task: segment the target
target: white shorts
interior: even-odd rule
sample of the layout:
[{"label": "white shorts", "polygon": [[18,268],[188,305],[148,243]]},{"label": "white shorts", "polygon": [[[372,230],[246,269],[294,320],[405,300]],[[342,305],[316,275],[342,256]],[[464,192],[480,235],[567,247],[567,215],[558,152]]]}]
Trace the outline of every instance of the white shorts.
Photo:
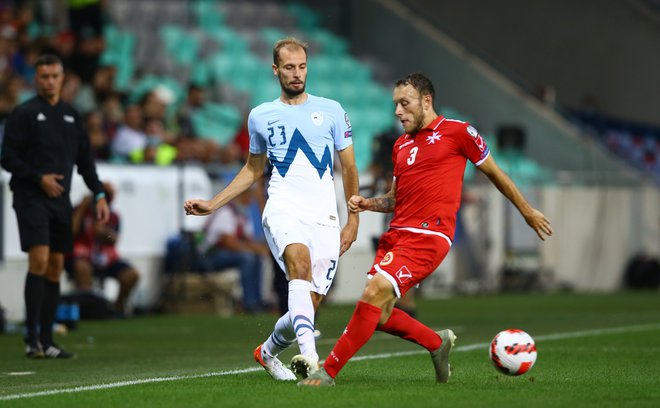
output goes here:
[{"label": "white shorts", "polygon": [[312,291],[322,295],[326,295],[332,284],[337,268],[340,246],[340,230],[338,226],[330,226],[318,224],[305,224],[300,220],[288,214],[274,214],[264,215],[262,222],[266,239],[272,253],[282,270],[288,275],[283,260],[283,254],[286,247],[291,244],[297,243],[305,245],[309,249],[312,266]]}]

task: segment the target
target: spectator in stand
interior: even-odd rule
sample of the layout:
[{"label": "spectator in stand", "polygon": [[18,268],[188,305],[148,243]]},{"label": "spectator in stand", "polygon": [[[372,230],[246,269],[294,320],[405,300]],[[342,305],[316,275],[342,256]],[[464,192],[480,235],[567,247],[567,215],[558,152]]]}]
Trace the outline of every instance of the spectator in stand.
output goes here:
[{"label": "spectator in stand", "polygon": [[128,161],[132,153],[138,151],[143,151],[146,146],[148,141],[147,136],[143,129],[143,119],[141,107],[137,105],[132,105],[126,108],[124,124],[119,127],[112,141],[111,148],[111,152],[113,159]]},{"label": "spectator in stand", "polygon": [[62,100],[66,102],[79,108],[76,104],[76,99],[81,86],[81,80],[79,76],[75,73],[71,71],[65,71],[65,76],[62,88],[61,95]]},{"label": "spectator in stand", "polygon": [[[92,205],[93,197],[88,194],[74,210],[73,217],[74,248],[72,256],[67,261],[67,270],[74,281],[76,289],[81,292],[92,292],[94,278],[112,278],[117,280],[119,284],[119,293],[114,303],[115,308],[118,313],[127,314],[127,301],[139,278],[137,270],[125,260],[120,257],[116,247],[120,228],[120,220],[118,214],[111,209],[109,222],[101,223],[96,219]],[[115,190],[111,183],[103,183],[108,204],[112,203]]]},{"label": "spectator in stand", "polygon": [[131,156],[133,162],[138,163],[151,163],[159,165],[169,165],[177,158],[177,149],[165,141],[172,138],[166,131],[162,123],[158,120],[154,119],[149,119],[145,126],[145,132],[147,135],[147,144],[142,152],[135,152]]},{"label": "spectator in stand", "polygon": [[261,290],[262,282],[262,258],[270,256],[269,247],[263,242],[255,239],[253,224],[249,214],[249,209],[254,197],[254,189],[249,189],[240,194],[237,198],[211,215],[204,229],[205,235],[200,249],[210,268],[218,271],[227,268],[234,267],[239,269],[243,294],[243,310],[248,313],[261,312],[263,305]]},{"label": "spectator in stand", "polygon": [[189,85],[185,103],[181,105],[177,112],[177,124],[179,128],[179,132],[182,138],[193,139],[198,136],[192,122],[192,116],[203,107],[205,100],[205,96],[203,88],[194,84]]},{"label": "spectator in stand", "polygon": [[107,94],[104,100],[102,101],[101,110],[103,118],[103,126],[111,141],[116,133],[118,128],[122,124],[124,116],[124,108],[122,102],[121,95],[117,92],[114,91]]},{"label": "spectator in stand", "polygon": [[99,110],[106,99],[115,93],[114,86],[114,79],[116,75],[116,69],[110,65],[97,68],[92,77],[91,83],[83,83],[76,99],[76,104],[81,110],[84,113],[94,110]]},{"label": "spectator in stand", "polygon": [[103,12],[101,0],[86,0],[84,1],[68,1],[69,21],[72,32],[76,39],[77,45],[73,58],[74,70],[79,73],[83,81],[87,82],[91,80],[98,65],[99,58],[105,47],[105,42],[103,36]]},{"label": "spectator in stand", "polygon": [[97,111],[93,111],[84,115],[84,124],[90,140],[90,145],[93,157],[97,160],[106,161],[110,159],[110,141],[103,125],[103,117],[101,113]]}]

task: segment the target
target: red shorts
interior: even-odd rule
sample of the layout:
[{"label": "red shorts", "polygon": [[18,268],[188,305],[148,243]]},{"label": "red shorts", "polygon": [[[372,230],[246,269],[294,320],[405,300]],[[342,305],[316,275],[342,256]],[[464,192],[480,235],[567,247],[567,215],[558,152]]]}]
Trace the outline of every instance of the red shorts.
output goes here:
[{"label": "red shorts", "polygon": [[435,271],[447,254],[450,248],[450,242],[443,236],[413,232],[397,229],[390,229],[380,238],[373,266],[368,273],[371,277],[376,273],[380,273],[391,282],[398,297],[403,296],[409,289],[418,284]]}]

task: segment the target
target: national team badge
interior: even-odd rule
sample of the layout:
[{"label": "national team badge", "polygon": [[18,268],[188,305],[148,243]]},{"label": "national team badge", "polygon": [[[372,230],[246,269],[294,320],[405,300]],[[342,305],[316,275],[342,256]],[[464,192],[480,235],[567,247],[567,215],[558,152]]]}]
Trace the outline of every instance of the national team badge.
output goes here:
[{"label": "national team badge", "polygon": [[322,113],[320,112],[313,112],[311,115],[311,119],[314,124],[315,125],[320,127],[324,120],[324,117]]},{"label": "national team badge", "polygon": [[383,258],[380,263],[381,266],[386,266],[390,264],[393,260],[394,257],[392,252],[390,251],[391,252],[387,252]]},{"label": "national team badge", "polygon": [[435,131],[432,133],[432,135],[427,136],[427,140],[428,144],[435,144],[436,141],[440,141],[442,135]]},{"label": "national team badge", "polygon": [[405,284],[408,280],[412,279],[412,275],[408,268],[404,265],[396,272],[396,277],[400,284]]},{"label": "national team badge", "polygon": [[473,126],[469,125],[466,130],[467,130],[468,134],[469,134],[474,138],[476,139],[478,136],[479,135],[477,130]]}]

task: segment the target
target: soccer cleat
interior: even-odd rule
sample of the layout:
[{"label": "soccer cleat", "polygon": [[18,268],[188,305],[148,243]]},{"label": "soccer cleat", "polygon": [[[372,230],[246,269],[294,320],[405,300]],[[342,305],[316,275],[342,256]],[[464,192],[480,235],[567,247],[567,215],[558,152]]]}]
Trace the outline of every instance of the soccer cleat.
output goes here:
[{"label": "soccer cleat", "polygon": [[27,358],[32,359],[40,359],[45,357],[44,354],[43,350],[41,348],[38,344],[26,344],[25,347],[25,353]]},{"label": "soccer cleat", "polygon": [[52,344],[46,348],[43,353],[46,358],[55,359],[69,359],[77,357],[75,354],[64,350],[55,344]]},{"label": "soccer cleat", "polygon": [[293,381],[298,380],[296,376],[293,372],[283,365],[279,359],[275,357],[268,363],[265,362],[262,356],[262,345],[259,345],[254,351],[254,359],[270,374],[273,379],[280,381]]},{"label": "soccer cleat", "polygon": [[436,351],[431,352],[431,356],[436,373],[436,381],[440,383],[446,383],[451,374],[451,370],[449,362],[449,355],[451,350],[454,345],[456,338],[456,336],[451,329],[447,329],[437,332],[442,341],[441,345]]},{"label": "soccer cleat", "polygon": [[335,382],[333,378],[326,372],[324,368],[320,368],[306,378],[296,384],[300,387],[317,387],[334,386]]},{"label": "soccer cleat", "polygon": [[291,361],[291,370],[299,376],[304,379],[308,377],[319,370],[318,357],[305,356],[305,355],[300,354],[293,357]]}]

